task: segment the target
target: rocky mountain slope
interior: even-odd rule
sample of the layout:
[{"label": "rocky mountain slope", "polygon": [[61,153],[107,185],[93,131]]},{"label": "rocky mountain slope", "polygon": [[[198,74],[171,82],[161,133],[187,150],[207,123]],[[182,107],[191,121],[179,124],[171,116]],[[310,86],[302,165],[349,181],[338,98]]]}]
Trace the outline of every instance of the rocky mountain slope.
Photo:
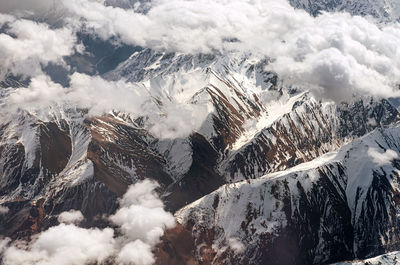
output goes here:
[{"label": "rocky mountain slope", "polygon": [[336,263],[339,265],[349,265],[353,264],[358,265],[364,264],[375,265],[397,264],[398,264],[400,256],[399,258],[399,252],[392,252],[390,253],[372,258],[364,260],[346,261],[347,262]]},{"label": "rocky mountain slope", "polygon": [[325,11],[332,12],[347,12],[353,15],[366,16],[371,16],[377,19],[382,22],[388,22],[395,21],[400,19],[400,3],[395,0],[380,0],[378,1],[370,0],[319,0],[288,0],[293,7],[303,9],[309,13],[316,16],[321,12]]},{"label": "rocky mountain slope", "polygon": [[[396,125],[400,118],[398,110],[386,99],[356,98],[345,104],[318,101],[310,92],[282,85],[277,75],[263,69],[269,62],[268,58],[260,59],[250,54],[216,55],[190,55],[174,53],[161,53],[145,49],[135,53],[115,69],[103,76],[109,80],[125,79],[144,89],[150,96],[150,104],[160,110],[155,120],[148,115],[137,117],[117,109],[105,115],[86,115],[88,110],[67,106],[53,106],[41,112],[20,111],[0,126],[0,204],[10,210],[0,216],[0,234],[14,239],[29,236],[56,224],[59,213],[73,209],[80,210],[86,218],[85,226],[102,226],[104,221],[98,216],[114,213],[118,206],[118,197],[124,193],[129,185],[143,179],[154,179],[160,184],[159,192],[168,209],[175,213],[181,225],[167,232],[156,254],[174,264],[182,264],[183,260],[204,264],[272,264],[319,264],[381,254],[394,248],[398,245],[397,216],[397,176],[400,139]],[[186,135],[176,135],[167,127],[161,127],[163,120],[182,115],[182,111],[170,112],[169,107],[185,104],[195,110],[200,124]],[[188,248],[173,244],[181,239],[188,241]],[[384,164],[373,162],[383,156]],[[293,253],[287,260],[287,253]]]},{"label": "rocky mountain slope", "polygon": [[226,185],[179,211],[176,215],[179,221],[194,233],[197,248],[196,252],[200,259],[207,260],[212,264],[231,264],[232,260],[239,264],[328,264],[337,260],[371,256],[398,248],[399,242],[398,220],[399,174],[400,165],[399,154],[400,127],[379,129],[354,141],[335,152],[325,154],[317,159],[283,171],[266,175],[260,178]]}]

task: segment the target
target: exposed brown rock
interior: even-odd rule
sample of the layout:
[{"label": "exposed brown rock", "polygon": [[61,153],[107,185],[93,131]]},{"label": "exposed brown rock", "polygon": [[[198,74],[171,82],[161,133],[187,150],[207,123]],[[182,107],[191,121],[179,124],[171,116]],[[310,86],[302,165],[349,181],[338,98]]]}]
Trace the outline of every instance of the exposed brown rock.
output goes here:
[{"label": "exposed brown rock", "polygon": [[166,231],[164,235],[161,239],[161,243],[157,245],[154,251],[154,254],[156,258],[156,265],[199,265],[199,264],[195,257],[195,246],[194,239],[192,236],[191,231],[185,229],[182,225],[178,223],[175,228]]},{"label": "exposed brown rock", "polygon": [[40,126],[40,136],[41,158],[41,162],[43,167],[47,169],[50,174],[58,174],[64,169],[67,164],[71,154],[72,150],[71,140],[69,134],[67,125],[64,126],[67,127],[63,130],[58,127],[54,122],[49,122],[51,123],[44,124]]},{"label": "exposed brown rock", "polygon": [[[154,179],[163,186],[169,185],[172,181],[169,175],[163,169],[165,165],[164,159],[151,148],[146,140],[149,135],[145,130],[130,126],[110,116],[104,116],[96,118],[88,119],[86,123],[91,132],[92,140],[89,146],[88,154],[88,158],[94,163],[95,177],[107,185],[110,190],[121,196],[126,190],[129,184],[136,182],[134,178],[143,179],[147,178]],[[135,175],[133,177],[131,173],[126,171],[127,167],[133,170]]]}]

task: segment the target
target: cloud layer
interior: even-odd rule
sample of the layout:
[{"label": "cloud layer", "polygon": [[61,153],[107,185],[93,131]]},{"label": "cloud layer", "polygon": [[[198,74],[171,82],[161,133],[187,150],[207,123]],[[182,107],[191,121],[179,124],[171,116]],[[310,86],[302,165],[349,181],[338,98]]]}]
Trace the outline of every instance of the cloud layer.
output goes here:
[{"label": "cloud layer", "polygon": [[98,76],[89,76],[84,74],[74,73],[70,78],[70,87],[64,87],[59,84],[55,83],[47,76],[42,74],[32,78],[28,87],[22,87],[11,91],[7,97],[3,99],[0,98],[0,111],[2,115],[0,122],[4,120],[6,121],[12,118],[14,113],[21,109],[33,113],[44,120],[48,119],[48,110],[55,106],[68,109],[69,107],[76,108],[88,109],[88,115],[92,117],[96,116],[100,116],[113,110],[129,113],[135,117],[147,117],[144,125],[153,135],[159,138],[177,138],[186,137],[199,128],[204,120],[211,110],[206,106],[192,104],[186,101],[171,101],[166,100],[162,105],[157,104],[151,93],[151,87],[128,82],[122,80],[118,81],[108,81]]},{"label": "cloud layer", "polygon": [[3,13],[16,13],[24,11],[33,12],[40,12],[47,11],[52,8],[53,8],[53,5],[58,1],[50,0],[15,0],[11,1],[7,0],[0,0],[0,12]]},{"label": "cloud layer", "polygon": [[76,37],[73,31],[68,27],[56,29],[52,29],[46,24],[24,19],[17,19],[12,16],[0,14],[0,28],[4,27],[3,33],[0,33],[0,59],[2,63],[0,67],[0,81],[8,74],[27,76],[35,76],[42,73],[42,66],[46,66],[50,62],[57,64],[64,64],[63,57],[70,55],[75,52],[76,44]]},{"label": "cloud layer", "polygon": [[[310,88],[319,96],[335,100],[342,100],[353,94],[369,95],[387,97],[400,95],[394,88],[399,82],[400,32],[399,24],[386,25],[381,28],[365,18],[352,16],[344,13],[325,13],[315,18],[300,10],[295,10],[284,0],[253,1],[235,0],[231,1],[215,0],[204,0],[190,1],[178,0],[170,1],[160,0],[152,2],[152,7],[147,14],[137,13],[133,10],[108,7],[98,3],[81,0],[74,0],[63,3],[73,15],[86,20],[85,25],[102,38],[106,39],[116,35],[125,43],[163,50],[191,53],[220,51],[226,53],[233,49],[248,52],[259,53],[276,59],[268,68],[277,72],[289,83]],[[225,40],[238,40],[232,43]],[[131,25],[134,30],[126,26]]]},{"label": "cloud layer", "polygon": [[99,229],[95,228],[88,229],[79,227],[71,223],[82,220],[83,216],[79,211],[72,211],[63,213],[59,216],[59,220],[70,224],[62,223],[39,234],[31,242],[19,241],[10,243],[10,239],[0,240],[0,252],[3,256],[4,265],[22,265],[26,264],[45,265],[55,264],[66,265],[101,263],[107,261],[116,261],[122,265],[148,265],[153,264],[155,260],[152,250],[159,241],[165,229],[175,227],[175,221],[172,215],[164,211],[162,202],[155,192],[157,184],[146,179],[130,187],[120,202],[120,209],[109,218],[119,229],[121,236],[117,237],[114,229],[110,228]]},{"label": "cloud layer", "polygon": [[[49,62],[60,62],[61,58],[71,53],[74,46],[73,32],[69,29],[84,27],[103,39],[115,38],[125,43],[160,50],[190,53],[207,53],[217,51],[228,54],[231,50],[256,53],[274,58],[274,62],[267,67],[277,72],[290,85],[301,86],[312,90],[318,96],[339,101],[353,94],[369,95],[385,97],[399,96],[400,92],[394,88],[400,81],[400,55],[398,43],[400,42],[400,24],[391,24],[380,27],[364,18],[351,16],[343,13],[325,13],[315,18],[300,10],[295,10],[284,0],[253,1],[241,0],[226,1],[222,0],[171,0],[153,0],[147,13],[143,13],[128,9],[106,5],[101,1],[77,0],[56,2],[64,11],[66,28],[51,30],[46,26],[22,20],[12,22],[8,35],[2,33],[0,43],[2,53],[0,57],[5,61],[5,68],[17,73],[36,75],[39,68],[37,64],[45,64]],[[25,5],[21,1],[14,4],[1,3],[0,10],[6,11],[20,9],[39,9],[50,4],[37,4],[41,1],[30,0]],[[17,38],[11,38],[9,34],[15,34]],[[31,34],[38,31],[42,34]]]}]

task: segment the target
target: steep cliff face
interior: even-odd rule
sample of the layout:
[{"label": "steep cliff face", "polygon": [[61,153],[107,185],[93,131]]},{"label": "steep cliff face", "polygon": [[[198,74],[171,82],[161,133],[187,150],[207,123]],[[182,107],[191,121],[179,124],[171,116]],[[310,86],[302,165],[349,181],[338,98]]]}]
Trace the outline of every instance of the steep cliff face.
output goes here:
[{"label": "steep cliff face", "polygon": [[192,231],[195,238],[196,254],[199,259],[210,260],[209,264],[325,264],[341,260],[372,256],[397,248],[399,243],[398,216],[399,206],[398,202],[400,159],[400,127],[386,129],[379,129],[343,147],[337,151],[285,171],[269,174],[255,180],[250,180],[226,185],[179,211],[176,215],[178,220]]}]

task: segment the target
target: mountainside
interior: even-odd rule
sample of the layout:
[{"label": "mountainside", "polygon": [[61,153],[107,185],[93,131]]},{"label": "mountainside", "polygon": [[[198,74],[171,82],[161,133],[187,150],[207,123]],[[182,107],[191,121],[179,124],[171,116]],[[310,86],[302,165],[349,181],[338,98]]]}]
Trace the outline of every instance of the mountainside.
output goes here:
[{"label": "mountainside", "polygon": [[377,0],[379,1],[371,0],[304,0],[288,0],[293,7],[303,9],[309,13],[315,16],[324,11],[333,12],[347,12],[352,15],[367,16],[371,16],[377,19],[382,22],[388,22],[395,21],[400,19],[400,3],[395,0]]},{"label": "mountainside", "polygon": [[349,265],[353,264],[358,265],[366,264],[375,265],[397,264],[398,263],[399,253],[400,252],[392,252],[390,253],[372,258],[364,260],[350,261],[345,262],[337,263],[337,265]]},{"label": "mountainside", "polygon": [[314,265],[337,264],[398,264],[400,246],[400,0],[119,0],[38,0],[16,1],[0,0],[0,265]]},{"label": "mountainside", "polygon": [[349,260],[359,257],[368,257],[398,248],[399,244],[398,215],[400,155],[400,127],[386,129],[379,129],[343,147],[336,152],[326,154],[314,160],[281,172],[269,174],[255,180],[250,180],[226,185],[179,211],[176,215],[180,223],[193,232],[196,246],[196,255],[207,264],[326,264],[345,259]]},{"label": "mountainside", "polygon": [[[177,137],[164,126],[152,116],[136,116],[116,110],[101,116],[86,116],[87,110],[64,106],[54,106],[43,112],[18,111],[0,130],[0,188],[1,204],[10,210],[1,217],[0,233],[11,238],[24,238],[56,224],[58,215],[71,209],[80,210],[86,218],[85,226],[104,225],[99,215],[114,213],[118,206],[118,197],[124,194],[129,184],[145,179],[155,179],[160,185],[159,191],[167,208],[176,213],[177,219],[183,226],[167,232],[156,252],[160,259],[176,264],[190,258],[200,264],[284,264],[318,264],[381,254],[398,246],[397,215],[397,176],[400,163],[397,156],[400,144],[399,129],[395,126],[400,120],[399,112],[388,101],[369,98],[356,98],[348,103],[321,102],[308,92],[282,86],[277,75],[263,69],[269,63],[268,58],[260,59],[248,54],[239,54],[229,57],[217,55],[190,55],[170,53],[160,53],[145,49],[135,53],[113,71],[104,76],[110,80],[128,79],[150,95],[151,102],[145,103],[158,108],[161,116],[170,119],[183,113],[170,111],[170,106],[186,103],[199,110],[196,115],[201,116],[204,109],[210,110],[200,125],[188,136]],[[189,249],[171,249],[171,244],[181,238],[188,241]],[[174,258],[176,251],[181,258]]]}]

